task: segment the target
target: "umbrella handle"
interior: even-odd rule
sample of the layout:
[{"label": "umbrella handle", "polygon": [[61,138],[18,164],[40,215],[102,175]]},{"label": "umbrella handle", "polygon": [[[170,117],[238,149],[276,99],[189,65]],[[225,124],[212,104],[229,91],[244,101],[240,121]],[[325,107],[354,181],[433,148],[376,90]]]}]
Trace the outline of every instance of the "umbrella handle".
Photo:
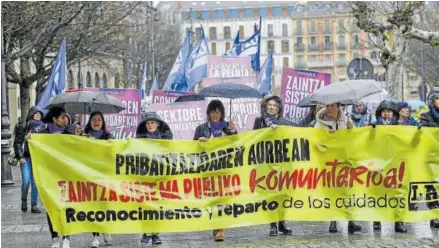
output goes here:
[{"label": "umbrella handle", "polygon": [[232,105],[232,100],[230,97],[229,102],[229,121],[231,121],[231,117]]}]

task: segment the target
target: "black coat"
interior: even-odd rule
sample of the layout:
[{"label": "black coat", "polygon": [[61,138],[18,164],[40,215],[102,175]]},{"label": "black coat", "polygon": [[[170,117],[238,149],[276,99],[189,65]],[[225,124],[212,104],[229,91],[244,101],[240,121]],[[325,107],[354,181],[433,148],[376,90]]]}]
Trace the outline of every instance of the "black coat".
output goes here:
[{"label": "black coat", "polygon": [[[257,117],[254,122],[253,130],[261,129],[262,128],[266,128],[267,126],[264,121],[263,117]],[[290,122],[286,119],[283,117],[279,117],[278,120],[278,125],[280,125],[291,126],[291,122]]]},{"label": "black coat", "polygon": [[[201,137],[210,138],[211,136],[211,131],[209,127],[208,122],[206,122],[202,124],[198,125],[195,131],[194,140],[198,140]],[[222,131],[228,136],[232,135],[237,134],[237,131],[235,129],[233,133],[230,129],[229,130],[226,126]]]},{"label": "black coat", "polygon": [[439,119],[435,119],[430,110],[429,112],[423,113],[421,114],[420,119],[421,126],[430,127],[439,127]]}]

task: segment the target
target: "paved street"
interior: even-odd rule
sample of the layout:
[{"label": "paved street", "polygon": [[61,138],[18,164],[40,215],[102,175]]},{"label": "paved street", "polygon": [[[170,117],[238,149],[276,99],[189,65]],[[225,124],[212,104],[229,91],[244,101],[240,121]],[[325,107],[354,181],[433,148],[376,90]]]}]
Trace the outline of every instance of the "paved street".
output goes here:
[{"label": "paved street", "polygon": [[[290,236],[268,237],[269,226],[266,225],[226,230],[226,241],[221,243],[215,243],[212,238],[212,233],[208,231],[191,233],[171,233],[161,235],[164,244],[160,247],[177,247],[181,248],[190,247],[290,247],[306,248],[323,247],[335,247],[339,248],[348,247],[421,247],[426,248],[439,247],[439,229],[430,229],[428,222],[407,225],[410,232],[406,234],[394,234],[392,223],[384,223],[382,232],[373,232],[371,223],[361,223],[364,229],[361,233],[353,235],[347,235],[347,222],[339,222],[339,233],[335,234],[328,233],[328,222],[291,222],[294,234]],[[44,212],[40,214],[22,213],[20,209],[20,190],[21,178],[18,168],[13,167],[15,186],[2,188],[2,232],[1,246],[5,248],[10,247],[18,248],[25,247],[50,247],[51,241]],[[113,247],[140,247],[140,235],[113,235]],[[71,247],[89,247],[92,240],[91,234],[82,234],[71,237]]]}]

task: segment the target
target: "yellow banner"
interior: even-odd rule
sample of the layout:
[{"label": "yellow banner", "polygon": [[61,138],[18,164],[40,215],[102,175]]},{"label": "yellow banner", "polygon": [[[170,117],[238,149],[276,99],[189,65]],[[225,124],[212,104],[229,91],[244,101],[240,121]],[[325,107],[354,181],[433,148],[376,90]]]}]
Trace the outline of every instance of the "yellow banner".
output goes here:
[{"label": "yellow banner", "polygon": [[174,232],[205,230],[264,224],[281,220],[316,221],[344,220],[417,222],[439,218],[439,129],[392,126],[391,127],[361,128],[339,131],[335,133],[309,128],[280,127],[275,130],[267,129],[242,133],[234,136],[209,140],[205,143],[194,141],[170,141],[137,139],[102,141],[79,136],[35,134],[30,141],[34,175],[41,198],[52,220],[54,228],[64,234],[73,234],[85,232],[128,233]]}]

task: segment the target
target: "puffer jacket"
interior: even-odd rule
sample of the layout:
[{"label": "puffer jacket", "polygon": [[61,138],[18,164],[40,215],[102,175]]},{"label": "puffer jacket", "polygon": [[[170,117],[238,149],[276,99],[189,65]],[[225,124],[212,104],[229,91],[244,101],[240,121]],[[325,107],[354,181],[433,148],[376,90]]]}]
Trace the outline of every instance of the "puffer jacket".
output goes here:
[{"label": "puffer jacket", "polygon": [[439,129],[439,118],[435,118],[432,112],[430,111],[428,112],[422,113],[420,119],[421,126],[430,127],[438,127]]},{"label": "puffer jacket", "polygon": [[46,125],[42,125],[40,128],[32,130],[31,123],[32,117],[35,113],[40,112],[42,117],[43,117],[42,110],[38,107],[37,106],[33,106],[29,111],[25,121],[20,125],[15,128],[17,128],[14,140],[13,148],[14,146],[15,157],[18,159],[31,157],[30,156],[27,140],[26,142],[26,137],[29,132],[37,133],[46,128]]},{"label": "puffer jacket", "polygon": [[338,130],[347,129],[347,123],[350,121],[340,108],[339,109],[338,119],[334,121],[332,121],[324,120],[323,118],[326,113],[326,108],[324,108],[317,112],[316,117],[316,123],[314,127],[315,128],[322,128],[328,130]]},{"label": "puffer jacket", "polygon": [[173,134],[168,124],[155,112],[148,112],[143,116],[142,120],[139,124],[136,131],[136,138],[147,138],[147,136],[148,132],[145,125],[147,121],[156,121],[160,123],[159,128],[158,126],[158,131],[160,134],[161,139],[172,140],[173,138]]}]

